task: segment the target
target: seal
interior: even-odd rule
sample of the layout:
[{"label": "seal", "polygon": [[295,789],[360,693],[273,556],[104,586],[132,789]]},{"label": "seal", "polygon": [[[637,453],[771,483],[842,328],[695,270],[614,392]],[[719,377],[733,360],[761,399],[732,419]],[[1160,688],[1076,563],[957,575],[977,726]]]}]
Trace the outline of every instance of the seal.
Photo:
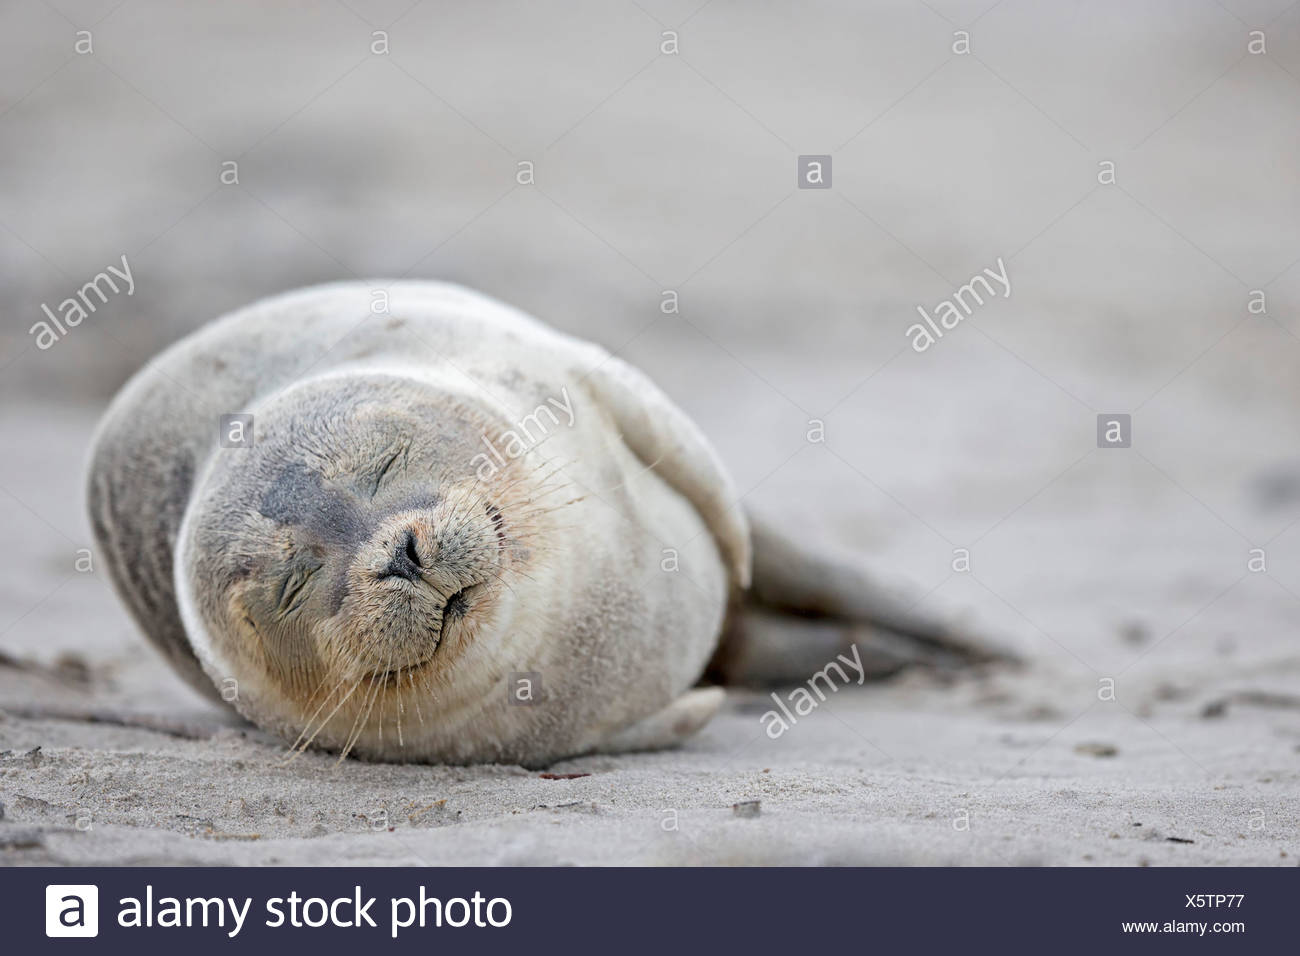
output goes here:
[{"label": "seal", "polygon": [[[87,494],[94,535],[116,588],[143,631],[190,684],[301,750],[309,747],[380,760],[541,765],[584,752],[668,747],[699,729],[723,701],[720,689],[696,687],[707,666],[720,679],[772,681],[788,668],[751,652],[764,628],[736,626],[738,595],[751,585],[752,535],[737,492],[715,452],[689,418],[641,373],[595,345],[569,337],[502,303],[452,284],[378,281],[331,284],[267,299],[215,321],[167,349],[130,380],[106,412],[91,453]],[[785,536],[764,531],[754,623],[776,614],[882,624],[916,639],[905,654],[891,644],[881,666],[971,656],[929,624],[918,627],[859,575],[799,552]],[[831,628],[841,644],[855,630]]]}]

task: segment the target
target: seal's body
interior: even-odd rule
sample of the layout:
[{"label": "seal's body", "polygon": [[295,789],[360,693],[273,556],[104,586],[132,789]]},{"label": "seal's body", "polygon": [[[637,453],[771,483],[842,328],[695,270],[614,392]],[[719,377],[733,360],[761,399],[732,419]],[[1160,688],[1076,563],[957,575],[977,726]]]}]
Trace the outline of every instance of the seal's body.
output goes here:
[{"label": "seal's body", "polygon": [[649,745],[693,731],[713,712],[718,695],[687,694],[715,650],[731,588],[747,584],[750,539],[730,481],[695,426],[644,377],[601,349],[555,332],[518,311],[459,287],[425,282],[331,284],[267,300],[219,320],[172,347],[139,373],[115,400],[94,443],[89,490],[93,527],[117,587],[145,632],[192,685],[230,701],[247,719],[301,743],[383,759],[541,762],[607,745]]},{"label": "seal's body", "polygon": [[[147,636],[191,684],[295,744],[382,759],[451,762],[506,761],[537,765],[582,752],[668,746],[698,729],[720,705],[721,690],[692,690],[720,643],[729,606],[749,583],[752,540],[733,485],[698,428],[645,377],[603,350],[550,329],[521,312],[459,287],[429,281],[325,285],[266,300],[214,322],[173,346],[140,371],[114,401],[95,440],[89,478],[89,506],[95,535],[116,586]],[[746,629],[729,626],[714,674],[759,681],[802,676],[851,641],[864,646],[873,677],[910,662],[942,663],[967,656],[853,570],[761,527],[758,573]],[[873,644],[867,620],[904,634]]]}]

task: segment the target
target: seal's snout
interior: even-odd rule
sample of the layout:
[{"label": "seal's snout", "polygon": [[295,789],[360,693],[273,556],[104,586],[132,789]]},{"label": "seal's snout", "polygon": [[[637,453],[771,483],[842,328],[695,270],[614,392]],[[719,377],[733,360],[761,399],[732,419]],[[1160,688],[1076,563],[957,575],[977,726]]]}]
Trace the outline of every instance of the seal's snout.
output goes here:
[{"label": "seal's snout", "polygon": [[386,567],[380,574],[380,579],[397,576],[413,582],[421,577],[424,567],[417,545],[416,533],[410,528],[400,535]]},{"label": "seal's snout", "polygon": [[500,610],[500,594],[494,585],[501,577],[502,546],[497,534],[504,534],[505,517],[497,519],[475,490],[439,492],[433,506],[420,502],[396,509],[374,521],[372,534],[353,553],[343,580],[338,609],[324,628],[325,643],[344,680],[380,679],[387,687],[411,689],[417,674],[433,673],[455,658]]}]

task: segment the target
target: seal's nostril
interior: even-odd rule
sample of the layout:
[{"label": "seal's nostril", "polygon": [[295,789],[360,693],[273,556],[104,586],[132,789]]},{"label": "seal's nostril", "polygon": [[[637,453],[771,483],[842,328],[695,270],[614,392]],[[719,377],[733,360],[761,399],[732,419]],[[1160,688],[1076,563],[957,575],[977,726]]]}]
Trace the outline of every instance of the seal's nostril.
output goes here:
[{"label": "seal's nostril", "polygon": [[397,543],[391,556],[388,565],[380,577],[399,576],[409,581],[416,581],[421,575],[422,567],[413,532],[408,530]]}]

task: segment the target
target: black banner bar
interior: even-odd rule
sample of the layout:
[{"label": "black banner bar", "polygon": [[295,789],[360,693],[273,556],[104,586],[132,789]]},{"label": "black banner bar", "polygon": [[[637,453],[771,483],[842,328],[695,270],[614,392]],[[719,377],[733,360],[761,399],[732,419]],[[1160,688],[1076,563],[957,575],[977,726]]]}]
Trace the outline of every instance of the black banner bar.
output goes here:
[{"label": "black banner bar", "polygon": [[715,946],[766,953],[807,952],[851,945],[854,951],[931,952],[944,945],[991,953],[1050,949],[1055,952],[1294,952],[1297,874],[1291,869],[806,869],[655,870],[313,869],[30,868],[0,870],[5,950],[12,953],[59,951],[158,953],[272,952],[285,945],[311,947],[313,952],[354,954],[356,945],[482,953],[561,952],[662,953]]}]

